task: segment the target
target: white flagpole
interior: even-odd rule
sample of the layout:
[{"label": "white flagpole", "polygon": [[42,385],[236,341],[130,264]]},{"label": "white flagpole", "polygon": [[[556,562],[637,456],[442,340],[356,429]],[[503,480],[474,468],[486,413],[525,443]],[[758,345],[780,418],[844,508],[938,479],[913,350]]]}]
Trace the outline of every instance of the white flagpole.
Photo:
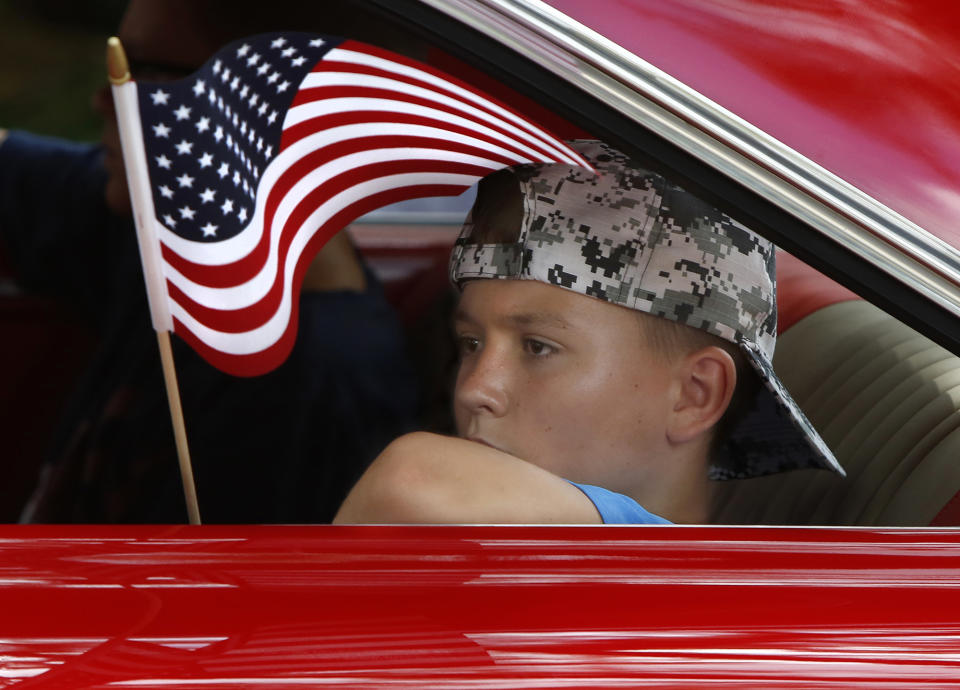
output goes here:
[{"label": "white flagpole", "polygon": [[160,259],[160,246],[152,227],[154,215],[145,150],[142,139],[136,84],[132,81],[125,53],[118,38],[110,37],[107,43],[107,70],[112,89],[124,160],[153,326],[157,333],[165,384],[176,443],[181,476],[190,524],[200,524],[200,514],[169,335],[172,330],[172,321],[167,302],[165,280]]}]

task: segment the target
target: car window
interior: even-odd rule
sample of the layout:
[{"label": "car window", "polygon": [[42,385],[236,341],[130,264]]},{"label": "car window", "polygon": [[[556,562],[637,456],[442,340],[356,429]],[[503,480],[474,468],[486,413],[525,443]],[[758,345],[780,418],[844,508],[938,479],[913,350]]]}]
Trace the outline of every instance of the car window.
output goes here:
[{"label": "car window", "polygon": [[[717,493],[716,520],[724,523],[898,525],[958,524],[949,507],[959,488],[950,458],[957,456],[958,361],[944,345],[956,347],[955,326],[938,306],[875,273],[868,259],[850,255],[810,234],[802,221],[771,208],[754,193],[728,181],[684,152],[573,90],[570,85],[485,42],[456,41],[439,35],[432,16],[410,11],[411,21],[436,44],[435,63],[464,70],[460,77],[488,88],[520,110],[534,110],[564,136],[596,135],[646,158],[651,166],[682,181],[747,224],[756,223],[786,250],[780,265],[795,271],[780,287],[782,331],[775,366],[801,406],[849,471],[845,480],[806,470],[765,479],[731,482]],[[407,202],[374,211],[355,222],[349,230],[401,317],[425,392],[420,418],[423,428],[448,433],[453,429],[448,407],[455,354],[446,323],[457,297],[447,281],[447,255],[473,197],[470,192],[460,197]],[[0,299],[20,299],[8,278],[0,281]],[[15,114],[1,125],[29,124],[29,120]],[[43,316],[60,324],[61,315],[44,306]],[[42,336],[50,344],[62,335],[51,331]],[[817,267],[812,268],[792,256],[802,257]],[[57,401],[67,395],[57,388]]]}]

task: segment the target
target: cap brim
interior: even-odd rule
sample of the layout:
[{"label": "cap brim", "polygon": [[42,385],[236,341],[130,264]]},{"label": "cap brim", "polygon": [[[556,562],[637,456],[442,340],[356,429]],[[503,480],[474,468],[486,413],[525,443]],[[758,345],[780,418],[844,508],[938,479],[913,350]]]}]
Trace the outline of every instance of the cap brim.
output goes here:
[{"label": "cap brim", "polygon": [[792,398],[774,372],[772,366],[750,342],[740,343],[740,348],[762,382],[755,405],[731,432],[726,443],[711,467],[711,479],[737,479],[755,477],[797,469],[816,468],[831,470],[845,477],[845,472],[829,448]]}]

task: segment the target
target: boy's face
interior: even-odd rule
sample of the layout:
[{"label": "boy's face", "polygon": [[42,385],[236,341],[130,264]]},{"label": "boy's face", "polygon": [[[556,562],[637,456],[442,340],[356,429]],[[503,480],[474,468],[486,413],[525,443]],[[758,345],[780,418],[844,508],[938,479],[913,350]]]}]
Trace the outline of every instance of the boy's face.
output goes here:
[{"label": "boy's face", "polygon": [[666,425],[675,392],[671,366],[647,346],[636,312],[537,281],[484,279],[467,283],[454,321],[461,354],[454,405],[458,433],[464,438],[485,443],[571,480],[632,494],[650,487],[658,472],[658,459],[666,458]]}]

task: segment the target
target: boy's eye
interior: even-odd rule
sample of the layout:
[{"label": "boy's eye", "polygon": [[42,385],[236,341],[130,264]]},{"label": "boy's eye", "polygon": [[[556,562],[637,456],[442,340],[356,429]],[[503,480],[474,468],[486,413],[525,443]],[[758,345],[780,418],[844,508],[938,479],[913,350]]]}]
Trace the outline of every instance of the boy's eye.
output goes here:
[{"label": "boy's eye", "polygon": [[479,348],[479,339],[475,337],[462,335],[457,337],[458,350],[462,357],[462,355],[475,353]]},{"label": "boy's eye", "polygon": [[525,349],[531,354],[535,356],[546,356],[554,352],[555,348],[548,344],[538,340],[532,339],[525,339]]}]

